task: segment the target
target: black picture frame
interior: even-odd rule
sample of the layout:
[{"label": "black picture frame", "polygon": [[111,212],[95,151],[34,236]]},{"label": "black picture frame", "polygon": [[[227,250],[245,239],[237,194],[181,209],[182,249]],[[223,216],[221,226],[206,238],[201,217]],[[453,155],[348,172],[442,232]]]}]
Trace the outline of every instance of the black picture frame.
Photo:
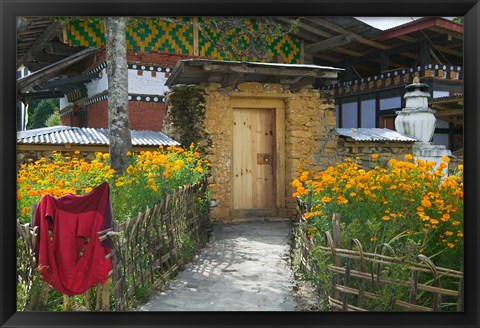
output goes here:
[{"label": "black picture frame", "polygon": [[[126,1],[32,0],[0,0],[0,58],[1,62],[0,117],[1,150],[0,155],[0,207],[2,214],[0,221],[0,327],[6,327],[157,327],[201,326],[210,327],[233,327],[254,326],[297,327],[308,326],[317,327],[479,327],[479,281],[480,274],[478,269],[480,244],[478,219],[479,149],[480,72],[479,68],[480,14],[480,5],[477,0],[408,0],[398,1],[326,0],[273,1],[263,0],[188,0]],[[101,16],[114,15],[137,16],[167,15],[188,16],[235,15],[247,16],[274,15],[283,16],[296,15],[379,16],[464,16],[465,35],[464,39],[465,123],[465,153],[464,157],[465,177],[465,311],[458,313],[385,313],[299,312],[172,312],[77,313],[29,312],[16,312],[16,257],[15,250],[16,182],[15,73],[15,17],[28,15],[39,16]]]}]

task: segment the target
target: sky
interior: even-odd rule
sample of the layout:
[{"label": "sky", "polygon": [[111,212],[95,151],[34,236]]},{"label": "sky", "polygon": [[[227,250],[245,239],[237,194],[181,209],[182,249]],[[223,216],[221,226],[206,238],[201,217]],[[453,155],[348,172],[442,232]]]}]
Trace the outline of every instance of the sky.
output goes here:
[{"label": "sky", "polygon": [[379,29],[384,30],[410,22],[417,19],[422,18],[420,17],[354,17],[357,19],[374,27]]}]

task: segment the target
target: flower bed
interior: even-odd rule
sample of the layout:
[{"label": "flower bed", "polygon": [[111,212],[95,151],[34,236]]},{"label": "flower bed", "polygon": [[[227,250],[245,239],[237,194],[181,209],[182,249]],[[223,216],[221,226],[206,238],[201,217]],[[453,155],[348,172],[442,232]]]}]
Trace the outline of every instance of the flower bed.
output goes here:
[{"label": "flower bed", "polygon": [[96,186],[106,181],[110,186],[112,208],[115,221],[122,222],[142,211],[148,206],[150,207],[164,195],[172,192],[180,186],[194,184],[202,180],[208,170],[209,163],[202,159],[192,144],[188,149],[172,146],[165,149],[161,146],[158,151],[146,151],[135,154],[128,153],[129,165],[124,174],[118,175],[109,166],[109,154],[97,152],[95,160],[90,161],[77,157],[78,152],[74,152],[71,156],[63,156],[57,152],[52,152],[51,158],[41,158],[34,162],[22,164],[17,174],[17,200],[18,218],[22,224],[31,222],[31,211],[33,203],[38,203],[43,195],[48,194],[58,197],[69,193],[77,195],[81,195],[89,192]]},{"label": "flower bed", "polygon": [[[310,235],[321,244],[323,240],[323,232],[331,229],[331,218],[334,213],[340,213],[342,220],[342,240],[346,244],[353,238],[359,239],[366,251],[374,251],[377,245],[388,244],[397,250],[397,256],[408,256],[423,253],[440,266],[461,270],[463,262],[463,197],[462,166],[453,174],[447,177],[443,173],[450,158],[445,157],[438,167],[434,169],[435,163],[419,160],[413,161],[412,155],[406,155],[404,161],[390,160],[388,167],[375,166],[370,170],[366,170],[353,160],[348,159],[315,175],[311,172],[303,172],[299,166],[299,177],[291,183],[296,191],[292,194],[308,204],[310,210],[303,215],[308,221]],[[374,153],[371,158],[374,163],[379,159]]]},{"label": "flower bed", "polygon": [[[17,261],[17,310],[62,310],[62,296],[57,292],[49,289],[41,280],[35,268],[35,261],[32,247],[36,232],[31,226],[31,208],[46,194],[61,196],[69,193],[79,195],[87,193],[106,180],[109,184],[116,234],[113,238],[114,253],[121,256],[114,256],[113,283],[101,287],[95,286],[85,295],[71,297],[67,303],[75,309],[79,308],[100,310],[98,299],[102,299],[102,310],[126,310],[145,300],[156,288],[160,288],[166,280],[177,272],[180,266],[191,260],[198,248],[202,247],[206,240],[208,232],[209,192],[206,187],[206,176],[210,164],[202,159],[193,144],[187,149],[176,147],[161,148],[157,151],[147,151],[128,155],[130,164],[124,174],[118,175],[108,164],[109,154],[97,152],[95,160],[87,161],[74,153],[70,156],[64,156],[54,151],[51,157],[21,165],[17,175],[17,210],[18,214],[17,239],[18,256]],[[92,291],[97,293],[97,301],[91,295]]]}]

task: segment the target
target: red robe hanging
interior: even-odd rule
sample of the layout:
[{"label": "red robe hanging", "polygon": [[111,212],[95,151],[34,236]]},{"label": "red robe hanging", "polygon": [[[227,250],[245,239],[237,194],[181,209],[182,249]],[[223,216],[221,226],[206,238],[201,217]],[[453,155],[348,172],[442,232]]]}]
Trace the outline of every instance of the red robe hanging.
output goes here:
[{"label": "red robe hanging", "polygon": [[80,196],[69,194],[62,197],[54,197],[50,195],[44,195],[40,201],[35,213],[34,225],[39,227],[36,249],[38,268],[42,275],[44,280],[57,290],[66,295],[79,295],[91,288],[96,283],[103,284],[108,278],[108,273],[112,267],[111,259],[104,259],[111,250],[108,238],[102,244],[97,233],[112,226],[112,218],[109,194],[109,187],[107,183],[103,183],[87,194]]}]

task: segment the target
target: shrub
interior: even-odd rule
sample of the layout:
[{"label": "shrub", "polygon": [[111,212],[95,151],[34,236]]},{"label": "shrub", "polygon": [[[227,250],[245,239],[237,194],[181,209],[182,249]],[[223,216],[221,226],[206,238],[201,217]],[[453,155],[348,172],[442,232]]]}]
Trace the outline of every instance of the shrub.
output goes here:
[{"label": "shrub", "polygon": [[210,164],[202,159],[192,143],[188,149],[173,146],[166,148],[161,147],[156,151],[146,151],[128,154],[128,166],[124,174],[118,176],[109,165],[109,154],[97,152],[95,160],[89,161],[79,157],[78,150],[69,156],[53,151],[51,158],[41,158],[35,162],[31,161],[21,165],[17,175],[17,205],[18,217],[21,223],[27,223],[31,221],[31,211],[33,203],[38,203],[43,195],[48,194],[58,197],[68,194],[81,195],[89,192],[104,181],[109,182],[114,220],[121,222],[136,215],[140,211],[144,211],[147,206],[151,206],[164,195],[173,191],[181,186],[196,183],[203,179],[207,173]]},{"label": "shrub", "polygon": [[313,176],[313,172],[302,171],[299,166],[299,177],[291,183],[295,190],[293,196],[311,202],[311,210],[305,214],[315,238],[323,242],[323,231],[331,229],[331,220],[333,213],[340,213],[342,220],[342,239],[344,244],[353,238],[360,239],[365,251],[373,252],[376,246],[383,243],[389,244],[396,249],[397,255],[406,256],[413,254],[422,253],[433,259],[436,265],[461,270],[463,259],[463,198],[462,165],[454,174],[447,177],[443,173],[450,158],[444,157],[437,169],[434,162],[417,159],[414,163],[412,155],[406,155],[404,161],[390,160],[387,167],[381,167],[377,162],[378,157],[372,155],[373,165],[378,164],[368,171],[351,159],[347,159]]}]

